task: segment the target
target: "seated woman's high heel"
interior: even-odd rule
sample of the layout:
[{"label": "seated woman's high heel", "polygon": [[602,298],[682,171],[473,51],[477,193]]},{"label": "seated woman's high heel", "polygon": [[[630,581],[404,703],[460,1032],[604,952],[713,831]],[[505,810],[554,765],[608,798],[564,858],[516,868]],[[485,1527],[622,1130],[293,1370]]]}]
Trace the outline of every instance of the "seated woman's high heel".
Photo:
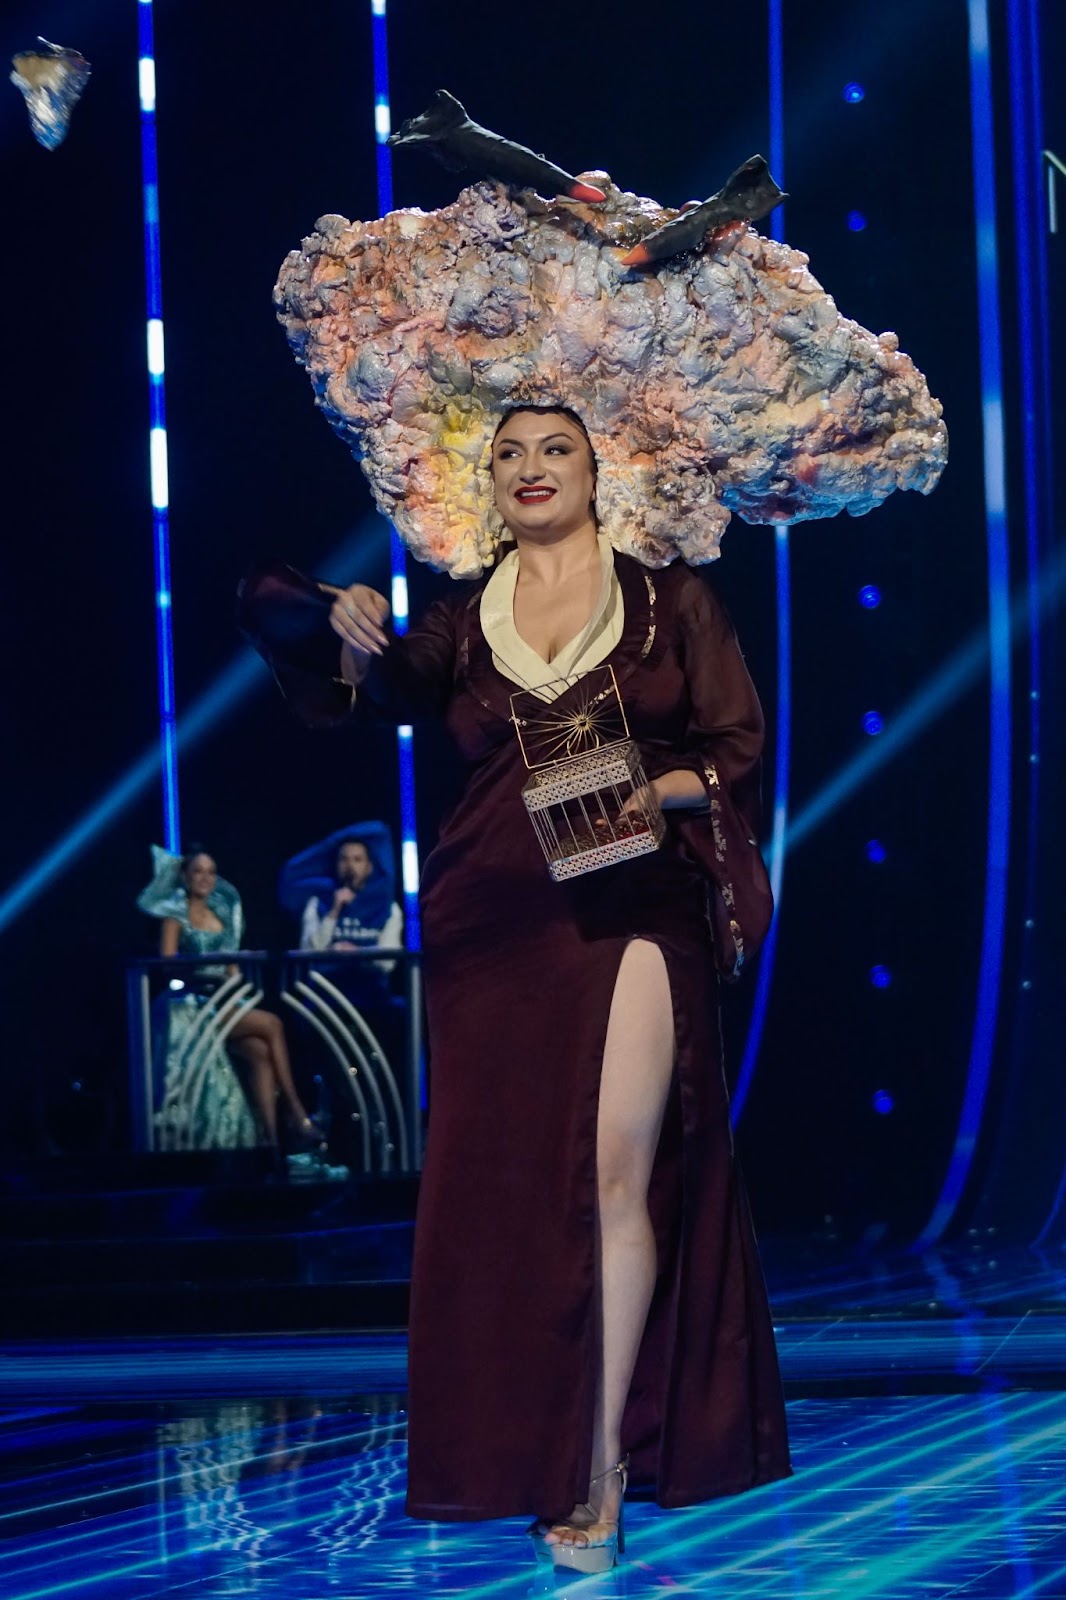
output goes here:
[{"label": "seated woman's high heel", "polygon": [[[572,1539],[548,1542],[546,1536],[542,1536],[544,1553],[550,1555],[555,1566],[586,1574],[607,1572],[616,1564],[618,1553],[624,1553],[624,1499],[628,1477],[628,1455],[590,1480],[590,1494],[594,1485],[614,1474],[618,1474],[621,1484],[621,1497],[617,1521],[603,1518],[588,1501],[580,1510],[588,1513],[589,1523],[570,1520],[553,1524],[548,1531],[578,1535],[586,1541],[581,1545]],[[592,1528],[607,1529],[605,1537],[592,1537]],[[536,1530],[544,1524],[534,1524],[529,1531],[538,1543]]]},{"label": "seated woman's high heel", "polygon": [[312,1117],[306,1115],[300,1116],[290,1112],[289,1116],[286,1143],[290,1153],[324,1150],[327,1143],[324,1131]]}]

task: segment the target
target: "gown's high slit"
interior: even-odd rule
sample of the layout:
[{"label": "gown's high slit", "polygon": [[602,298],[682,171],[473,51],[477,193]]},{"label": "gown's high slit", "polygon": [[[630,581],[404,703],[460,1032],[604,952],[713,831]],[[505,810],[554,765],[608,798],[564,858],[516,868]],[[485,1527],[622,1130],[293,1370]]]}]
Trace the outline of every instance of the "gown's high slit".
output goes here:
[{"label": "gown's high slit", "polygon": [[[632,937],[656,942],[666,962],[675,1027],[676,1067],[648,1192],[660,1270],[624,1414],[623,1447],[631,1455],[631,1481],[671,1507],[729,1494],[785,1476],[790,1470],[772,1329],[744,1192],[733,1154],[718,1022],[718,972],[736,969],[766,931],[769,887],[753,836],[762,719],[731,628],[704,582],[681,566],[652,574],[618,555],[626,625],[609,659],[650,777],[683,765],[702,776],[710,808],[705,816],[671,814],[668,841],[661,851],[560,884],[551,881],[520,797],[525,771],[509,717],[512,685],[497,672],[478,625],[478,586],[451,594],[389,651],[356,696],[355,714],[405,722],[442,714],[469,764],[468,783],[424,867],[421,895],[430,1060],[430,1122],[416,1229],[410,1328],[408,1511],[433,1519],[565,1515],[588,1494],[596,1370],[594,1299],[597,1109],[608,1017],[622,954]],[[350,692],[336,680],[336,640],[323,632],[323,602],[294,576],[270,570],[245,591],[244,620],[298,709],[310,722],[333,722],[350,710]]]}]

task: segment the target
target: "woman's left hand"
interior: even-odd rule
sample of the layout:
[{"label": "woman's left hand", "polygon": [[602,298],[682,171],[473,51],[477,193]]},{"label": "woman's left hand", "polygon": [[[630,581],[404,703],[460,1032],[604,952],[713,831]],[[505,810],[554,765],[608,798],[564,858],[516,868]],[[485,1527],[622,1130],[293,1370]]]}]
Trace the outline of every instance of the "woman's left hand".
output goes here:
[{"label": "woman's left hand", "polygon": [[[646,789],[663,810],[680,809],[702,810],[707,808],[706,793],[701,779],[691,769],[675,769],[650,781]],[[641,810],[644,791],[638,790],[627,800],[623,809],[626,814],[635,814]]]}]

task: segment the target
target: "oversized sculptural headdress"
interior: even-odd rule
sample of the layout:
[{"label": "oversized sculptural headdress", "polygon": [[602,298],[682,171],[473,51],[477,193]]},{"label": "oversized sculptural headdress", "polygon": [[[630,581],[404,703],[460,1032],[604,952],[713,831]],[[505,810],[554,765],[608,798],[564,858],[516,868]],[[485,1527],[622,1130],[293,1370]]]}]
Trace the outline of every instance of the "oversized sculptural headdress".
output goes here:
[{"label": "oversized sculptural headdress", "polygon": [[494,506],[490,471],[492,438],[501,417],[515,405],[566,406],[582,419],[599,463],[596,516],[614,545],[650,566],[713,560],[733,512],[751,524],[868,512],[896,488],[933,489],[946,461],[947,438],[939,405],[893,333],[873,334],[846,318],[808,270],[806,255],[761,236],[751,225],[783,197],[759,156],[746,163],[710,201],[676,210],[619,190],[603,172],[570,173],[470,122],[459,104],[441,91],[426,114],[403,125],[393,142],[428,145],[450,165],[470,164],[489,174],[438,211],[399,210],[366,224],[328,215],[282,266],[274,301],[294,352],[311,377],[317,402],[360,461],[376,502],[418,558],[459,577],[479,574],[507,534]]}]

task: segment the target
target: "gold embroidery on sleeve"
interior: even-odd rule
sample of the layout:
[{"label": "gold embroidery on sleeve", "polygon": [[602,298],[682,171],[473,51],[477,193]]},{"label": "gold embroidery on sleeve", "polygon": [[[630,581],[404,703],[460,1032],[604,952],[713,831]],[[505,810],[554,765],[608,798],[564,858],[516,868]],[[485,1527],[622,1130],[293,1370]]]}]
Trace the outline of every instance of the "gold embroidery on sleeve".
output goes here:
[{"label": "gold embroidery on sleeve", "polygon": [[655,617],[656,591],[649,573],[644,574],[650,609],[649,630],[641,652],[640,660],[644,660],[651,651],[655,639],[657,626]]},{"label": "gold embroidery on sleeve", "polygon": [[[724,866],[727,860],[725,841],[721,825],[721,786],[714,763],[704,762],[704,773],[710,793],[710,813],[716,860]],[[718,887],[728,915],[730,932],[734,946],[735,958],[732,975],[737,976],[743,966],[745,955],[742,931],[735,915],[735,897],[731,881],[725,877]]]}]

